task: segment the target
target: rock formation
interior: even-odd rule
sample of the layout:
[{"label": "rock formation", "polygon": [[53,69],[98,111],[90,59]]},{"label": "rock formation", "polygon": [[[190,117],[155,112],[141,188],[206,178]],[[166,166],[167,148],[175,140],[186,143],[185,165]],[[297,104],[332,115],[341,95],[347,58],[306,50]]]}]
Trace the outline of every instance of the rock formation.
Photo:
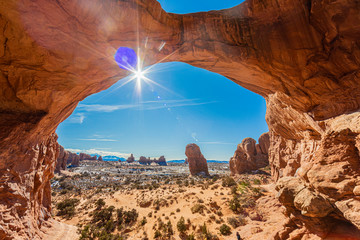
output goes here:
[{"label": "rock formation", "polygon": [[[0,2],[0,138],[0,210],[0,239],[10,239],[19,238],[36,239],[41,225],[50,215],[50,184],[58,149],[53,135],[58,125],[71,114],[79,102],[86,97],[109,87],[129,72],[119,68],[113,59],[114,54],[119,46],[146,49],[144,65],[149,65],[167,57],[165,61],[182,61],[221,74],[246,88],[263,96],[267,103],[266,119],[270,130],[269,160],[275,181],[287,176],[296,177],[306,186],[310,186],[327,201],[333,203],[336,215],[330,214],[326,217],[331,224],[342,222],[359,226],[358,190],[360,171],[355,165],[359,162],[360,76],[360,1],[342,0],[325,1],[321,0],[248,0],[236,7],[224,10],[182,15],[166,13],[155,0],[104,0],[82,1],[10,0]],[[298,223],[312,223],[313,217],[304,215],[297,207],[292,219]],[[318,232],[327,233],[329,228],[318,228]],[[285,181],[278,189],[288,189]],[[281,237],[289,238],[289,232]]]},{"label": "rock formation", "polygon": [[88,154],[84,153],[77,154],[66,150],[60,145],[59,146],[59,156],[56,161],[55,173],[59,173],[62,171],[60,170],[65,170],[67,165],[70,165],[74,167],[78,167],[80,165],[80,161],[87,160],[94,160],[103,161],[102,156],[99,156],[98,160],[96,156],[92,156]]},{"label": "rock formation", "polygon": [[140,156],[139,161],[138,161],[140,164],[149,165],[151,162],[149,159],[143,156]]},{"label": "rock formation", "polygon": [[79,156],[77,153],[75,153],[69,152],[69,156],[67,160],[67,164],[69,164],[73,166],[79,166],[81,157],[81,152]]},{"label": "rock formation", "polygon": [[187,157],[188,161],[189,168],[191,175],[202,175],[209,176],[208,168],[206,159],[205,159],[200,150],[199,146],[193,143],[192,144],[188,144],[186,147],[185,153]]},{"label": "rock formation", "polygon": [[80,153],[79,157],[80,155],[80,161],[87,160],[97,160],[97,156],[92,156],[88,154],[84,153]]},{"label": "rock formation", "polygon": [[263,133],[259,138],[259,142],[257,145],[255,140],[251,138],[247,138],[243,139],[242,143],[238,145],[233,157],[231,158],[229,163],[230,165],[231,174],[241,174],[246,172],[250,172],[269,165],[268,156],[268,151],[270,143],[269,137],[269,133]]},{"label": "rock formation", "polygon": [[59,155],[56,161],[55,171],[53,172],[58,173],[62,172],[61,171],[61,170],[65,170],[67,165],[67,160],[69,156],[69,152],[65,150],[62,146],[58,144],[58,147]]},{"label": "rock formation", "polygon": [[[150,157],[147,158],[143,156],[140,157],[138,162],[141,164],[146,165],[150,165],[154,163],[158,165],[165,166],[167,166],[166,160],[164,156],[162,156],[158,159],[154,158],[152,161]],[[132,161],[133,160],[133,156],[131,155],[132,156],[127,159],[131,158],[130,161]]]},{"label": "rock formation", "polygon": [[135,161],[135,159],[132,153],[129,158],[128,156],[128,158],[127,161],[126,159],[127,163],[131,163]]},{"label": "rock formation", "polygon": [[164,156],[160,156],[159,159],[154,159],[153,161],[156,163],[161,166],[167,166],[166,158]]}]

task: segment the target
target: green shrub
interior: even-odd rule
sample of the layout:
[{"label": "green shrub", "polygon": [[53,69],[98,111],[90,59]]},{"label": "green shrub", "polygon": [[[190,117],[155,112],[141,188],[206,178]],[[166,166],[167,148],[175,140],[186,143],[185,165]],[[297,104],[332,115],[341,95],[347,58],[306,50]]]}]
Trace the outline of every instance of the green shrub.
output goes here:
[{"label": "green shrub", "polygon": [[186,240],[195,240],[195,237],[193,233],[191,234],[189,234],[186,238]]},{"label": "green shrub", "polygon": [[244,215],[240,214],[239,216],[235,217],[229,217],[227,220],[228,224],[230,224],[233,228],[237,228],[237,227],[246,225],[246,220]]},{"label": "green shrub", "polygon": [[58,211],[57,215],[60,216],[62,216],[68,219],[71,219],[75,214],[75,206],[78,205],[79,201],[78,199],[65,199],[64,201],[60,202],[56,205],[56,207]]},{"label": "green shrub", "polygon": [[236,184],[235,180],[231,177],[229,176],[225,176],[224,178],[223,176],[222,182],[222,186],[225,187],[230,187],[236,185]]},{"label": "green shrub", "polygon": [[187,226],[186,226],[184,217],[181,217],[179,221],[177,223],[177,228],[180,233],[184,233],[187,229]]},{"label": "green shrub", "polygon": [[147,221],[146,217],[142,217],[144,218],[140,221],[140,225],[143,226],[147,223]]},{"label": "green shrub", "polygon": [[154,238],[156,239],[160,237],[161,237],[161,232],[158,230],[156,230],[154,234]]},{"label": "green shrub", "polygon": [[195,204],[192,208],[191,206],[191,211],[193,214],[196,213],[203,213],[205,206],[201,204]]},{"label": "green shrub", "polygon": [[224,224],[220,226],[220,233],[223,235],[227,236],[231,234],[231,229],[228,225]]},{"label": "green shrub", "polygon": [[233,196],[233,198],[234,199],[230,200],[229,204],[229,208],[235,213],[239,213],[242,212],[243,209],[237,196]]},{"label": "green shrub", "polygon": [[96,210],[98,210],[105,206],[105,202],[104,199],[101,198],[99,199],[95,202],[96,208]]}]

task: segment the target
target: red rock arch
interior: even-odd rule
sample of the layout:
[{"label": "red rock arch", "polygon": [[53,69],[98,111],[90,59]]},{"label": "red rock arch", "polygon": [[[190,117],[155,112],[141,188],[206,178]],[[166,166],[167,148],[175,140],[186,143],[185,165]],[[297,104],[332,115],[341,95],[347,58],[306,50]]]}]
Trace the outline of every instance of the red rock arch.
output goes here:
[{"label": "red rock arch", "polygon": [[[53,134],[57,126],[72,113],[78,102],[87,96],[107,88],[127,73],[119,69],[113,59],[116,48],[120,46],[132,47],[147,46],[145,65],[153,64],[164,58],[168,61],[181,61],[219,73],[248,89],[261,95],[267,100],[267,112],[266,119],[270,128],[271,144],[269,151],[274,178],[298,175],[305,184],[312,186],[320,182],[331,188],[331,178],[312,178],[308,175],[316,165],[321,176],[321,163],[339,170],[343,176],[344,192],[336,197],[315,186],[316,194],[322,194],[343,214],[340,218],[360,227],[360,220],[352,214],[360,204],[355,198],[354,186],[359,185],[359,159],[357,153],[359,127],[360,73],[360,4],[356,1],[338,0],[334,1],[314,0],[249,0],[238,6],[228,10],[182,15],[166,13],[155,0],[92,0],[57,1],[39,0],[12,0],[0,2],[0,145],[0,191],[1,201],[0,226],[7,226],[0,230],[0,237],[36,236],[40,224],[48,218],[50,209],[50,191],[49,180],[52,176],[57,150],[56,138]],[[345,149],[353,149],[350,154],[345,151],[327,151],[328,141],[337,143],[338,139],[344,139]],[[348,172],[341,172],[341,167],[349,156]],[[164,41],[165,45],[160,52],[159,47]],[[294,214],[298,214],[300,210],[295,208]],[[323,158],[330,155],[335,159]]]}]

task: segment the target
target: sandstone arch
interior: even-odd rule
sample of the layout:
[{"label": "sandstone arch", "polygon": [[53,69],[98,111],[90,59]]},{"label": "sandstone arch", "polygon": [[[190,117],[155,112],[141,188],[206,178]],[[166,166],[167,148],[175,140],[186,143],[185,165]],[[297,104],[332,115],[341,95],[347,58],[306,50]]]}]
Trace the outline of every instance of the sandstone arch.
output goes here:
[{"label": "sandstone arch", "polygon": [[[355,197],[355,186],[359,185],[358,148],[360,88],[360,2],[348,0],[249,0],[238,6],[228,10],[182,15],[165,13],[155,0],[75,0],[71,1],[25,0],[0,1],[0,138],[0,210],[0,238],[22,236],[33,238],[37,237],[38,227],[49,217],[50,203],[49,180],[52,176],[57,150],[56,138],[53,134],[58,124],[71,114],[79,101],[91,94],[105,89],[127,73],[119,69],[112,59],[117,46],[137,47],[137,43],[144,46],[147,38],[146,65],[155,63],[167,56],[166,61],[181,61],[219,73],[248,89],[262,95],[267,100],[267,113],[266,118],[270,128],[271,144],[269,152],[274,178],[297,175],[317,193],[331,201],[339,213],[335,217],[360,227],[360,219],[352,214],[360,204]],[[343,177],[335,180],[343,183],[341,194],[335,195],[323,190],[325,185],[335,179],[321,177],[321,168],[324,164],[338,170],[334,175]],[[349,151],[338,151],[335,144],[341,141]],[[290,204],[289,208],[296,215],[300,211]],[[162,42],[166,43],[162,50],[158,50]],[[324,218],[312,217],[319,222]],[[333,191],[337,192],[337,186],[333,185]],[[316,171],[320,176],[309,173]],[[340,171],[345,166],[348,171]]]}]

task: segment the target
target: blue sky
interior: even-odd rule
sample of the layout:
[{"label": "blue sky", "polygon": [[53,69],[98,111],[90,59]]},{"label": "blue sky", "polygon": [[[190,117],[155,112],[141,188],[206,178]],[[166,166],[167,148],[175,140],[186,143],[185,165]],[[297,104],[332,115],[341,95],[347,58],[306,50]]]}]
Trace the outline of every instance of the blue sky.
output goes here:
[{"label": "blue sky", "polygon": [[[153,157],[164,155],[168,159],[185,159],[185,145],[193,142],[199,145],[205,157],[210,160],[228,160],[233,155],[237,145],[244,137],[252,137],[257,140],[260,135],[268,130],[265,120],[266,103],[262,97],[243,88],[224,77],[220,75],[182,63],[159,63],[146,76],[157,84],[141,82],[141,92],[137,87],[135,80],[121,87],[129,78],[121,79],[109,89],[90,96],[80,103],[72,115],[58,127],[59,143],[67,149],[95,154],[125,156],[131,153],[137,158],[142,155]],[[197,1],[197,4],[167,0],[160,2],[166,11],[178,13],[201,11],[231,7],[240,1]]]}]

